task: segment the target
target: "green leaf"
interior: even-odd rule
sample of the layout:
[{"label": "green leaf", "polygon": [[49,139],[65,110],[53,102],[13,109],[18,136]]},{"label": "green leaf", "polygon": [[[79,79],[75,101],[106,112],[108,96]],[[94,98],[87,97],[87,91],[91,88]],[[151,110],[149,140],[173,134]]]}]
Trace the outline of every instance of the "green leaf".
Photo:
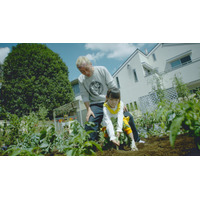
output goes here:
[{"label": "green leaf", "polygon": [[164,122],[161,122],[161,128],[164,129],[165,127],[165,126]]},{"label": "green leaf", "polygon": [[43,129],[44,130],[41,130],[40,134],[41,132],[40,136],[40,140],[44,139],[46,136],[47,131]]},{"label": "green leaf", "polygon": [[49,146],[47,145],[49,145],[46,141],[44,142],[40,145],[41,148],[45,148]]},{"label": "green leaf", "polygon": [[180,130],[182,122],[183,122],[184,118],[184,116],[180,116],[182,117],[178,117],[174,119],[170,127],[170,136],[169,134],[170,139],[170,143],[173,148],[175,143],[176,137],[177,135]]},{"label": "green leaf", "polygon": [[101,145],[100,145],[97,143],[93,141],[90,141],[93,145],[97,147],[97,149],[101,151],[102,153],[102,150]]},{"label": "green leaf", "polygon": [[14,156],[16,156],[21,153],[19,152],[22,150],[18,149],[14,149],[14,151],[9,155]]},{"label": "green leaf", "polygon": [[73,149],[72,149],[66,152],[67,157],[68,156],[72,156],[73,152]]},{"label": "green leaf", "polygon": [[88,141],[87,140],[84,144],[85,146],[90,147],[92,146],[92,142]]}]

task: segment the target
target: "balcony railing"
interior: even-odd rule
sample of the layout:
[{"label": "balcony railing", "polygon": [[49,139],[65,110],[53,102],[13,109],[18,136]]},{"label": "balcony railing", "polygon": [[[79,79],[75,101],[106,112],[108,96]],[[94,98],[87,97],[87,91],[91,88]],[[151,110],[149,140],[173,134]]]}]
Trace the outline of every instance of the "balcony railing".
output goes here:
[{"label": "balcony railing", "polygon": [[174,67],[170,67],[172,68],[166,70],[162,73],[160,74],[164,74],[172,71],[186,66],[190,64],[192,64],[196,62],[199,62],[200,61],[200,57],[192,60],[190,60],[188,61],[180,64]]},{"label": "balcony railing", "polygon": [[144,74],[146,75],[143,77],[147,78],[157,73],[158,74],[162,76],[163,75],[172,71],[179,69],[188,65],[193,64],[196,62],[199,62],[200,61],[200,57],[195,59],[194,59],[187,62],[181,64],[177,66],[172,68],[171,66],[171,68],[166,70],[162,72],[158,72],[156,69],[156,71],[152,71],[148,74]]}]

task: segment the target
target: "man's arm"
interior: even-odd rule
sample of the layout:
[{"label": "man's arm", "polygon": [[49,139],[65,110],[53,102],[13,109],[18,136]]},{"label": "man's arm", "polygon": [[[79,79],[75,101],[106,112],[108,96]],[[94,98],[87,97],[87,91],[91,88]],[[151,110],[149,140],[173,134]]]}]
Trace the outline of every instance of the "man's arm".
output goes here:
[{"label": "man's arm", "polygon": [[86,121],[89,121],[89,117],[92,115],[95,119],[95,116],[93,112],[90,107],[90,102],[84,102],[85,105],[87,110]]},{"label": "man's arm", "polygon": [[87,110],[86,119],[86,121],[89,121],[89,117],[92,115],[94,118],[95,116],[90,107],[89,96],[88,92],[84,86],[82,82],[82,80],[81,82],[78,78],[79,83],[80,93],[83,101]]}]

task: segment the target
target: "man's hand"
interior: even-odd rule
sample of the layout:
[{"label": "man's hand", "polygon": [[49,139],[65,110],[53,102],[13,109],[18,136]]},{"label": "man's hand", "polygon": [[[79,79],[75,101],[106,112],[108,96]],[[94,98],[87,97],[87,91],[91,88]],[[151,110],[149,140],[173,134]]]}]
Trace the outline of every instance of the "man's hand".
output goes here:
[{"label": "man's hand", "polygon": [[91,115],[95,118],[95,116],[93,112],[89,106],[86,117],[86,121],[89,121],[89,119]]},{"label": "man's hand", "polygon": [[86,121],[88,122],[91,115],[95,118],[95,116],[93,112],[90,107],[90,102],[84,102],[85,105],[87,110]]}]

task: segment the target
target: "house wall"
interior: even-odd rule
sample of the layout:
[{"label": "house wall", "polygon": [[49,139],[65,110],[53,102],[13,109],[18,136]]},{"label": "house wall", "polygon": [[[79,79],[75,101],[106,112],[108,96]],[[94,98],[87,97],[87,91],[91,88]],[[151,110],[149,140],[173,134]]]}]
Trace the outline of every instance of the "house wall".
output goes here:
[{"label": "house wall", "polygon": [[[160,75],[161,73],[164,88],[167,89],[172,87],[172,82],[175,75],[182,78],[183,82],[188,84],[188,85],[192,90],[196,87],[200,87],[200,44],[165,44],[160,43],[150,52],[146,55],[140,51],[136,50],[113,75],[114,80],[116,83],[116,77],[118,77],[120,83],[120,87],[122,100],[125,104],[129,104],[134,102],[138,102],[139,97],[147,95],[152,91],[152,86],[153,86],[156,74],[146,76],[144,71],[143,62],[147,63],[152,69],[157,70]],[[170,62],[178,58],[183,55],[186,55],[189,54],[191,58],[192,62],[172,70]],[[138,77],[138,82],[135,82],[133,70],[135,69]],[[85,111],[85,107],[83,103],[81,105],[81,110]],[[76,95],[76,99],[81,99],[81,97]],[[153,59],[153,53],[156,57],[156,60]],[[72,84],[78,84],[78,81],[76,81]]]},{"label": "house wall", "polygon": [[[115,83],[116,81],[116,77],[118,77],[120,83],[121,97],[123,102],[124,100],[124,103],[129,103],[135,101],[137,101],[138,98],[148,92],[149,89],[147,84],[145,84],[144,70],[141,63],[141,58],[140,60],[141,53],[139,52],[127,63],[126,63],[124,68],[115,76],[114,77]],[[136,83],[134,76],[133,70],[135,70],[137,75],[138,80]]]},{"label": "house wall", "polygon": [[189,84],[190,86],[189,88],[193,89],[193,85],[192,82],[199,82],[199,87],[200,85],[200,60],[197,62],[191,63],[184,66],[175,70],[169,72],[163,75],[163,79],[164,87],[167,88],[172,87],[172,82],[175,75],[178,77],[181,77],[183,82]]},{"label": "house wall", "polygon": [[[169,62],[166,61],[169,61],[167,60],[172,61],[174,57],[174,60],[180,56],[181,55],[188,52],[191,56],[192,61],[193,60],[199,57],[200,57],[200,44],[159,44],[155,51],[151,52],[148,56],[149,64],[151,64],[154,68],[158,69],[159,72],[163,72],[168,70],[171,69],[171,66]],[[153,61],[152,56],[153,52],[154,53],[156,57],[156,61]],[[190,52],[192,53],[189,53]]]},{"label": "house wall", "polygon": [[[122,100],[127,104],[137,101],[139,97],[147,95],[151,92],[155,77],[155,73],[154,75],[145,76],[144,69],[142,63],[145,62],[154,69],[158,71],[158,72],[162,77],[162,81],[165,89],[172,87],[172,82],[175,74],[180,77],[182,77],[183,82],[189,84],[190,88],[200,86],[200,44],[158,44],[147,56],[141,52],[137,50],[133,56],[126,61],[120,68],[113,76],[115,81],[117,76],[119,78]],[[172,69],[170,62],[171,62],[185,55],[190,55],[192,62],[182,66],[176,69]],[[138,77],[138,82],[134,81],[133,69],[135,69]],[[155,61],[153,58],[153,53],[157,59]]]}]

